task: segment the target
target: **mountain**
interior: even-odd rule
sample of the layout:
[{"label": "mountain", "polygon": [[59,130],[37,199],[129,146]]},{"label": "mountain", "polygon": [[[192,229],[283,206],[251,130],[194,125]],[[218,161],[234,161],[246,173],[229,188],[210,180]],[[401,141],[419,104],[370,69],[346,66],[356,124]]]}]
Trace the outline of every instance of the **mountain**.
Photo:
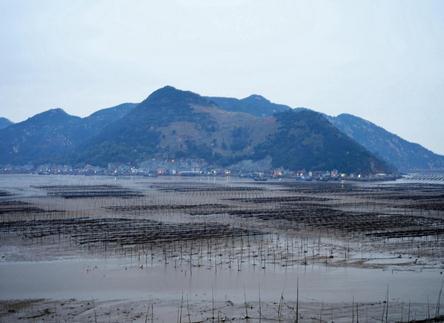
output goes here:
[{"label": "mountain", "polygon": [[2,139],[0,143],[0,164],[17,164],[55,162],[61,160],[74,148],[76,144],[82,140],[83,134],[81,130],[81,118],[69,115],[61,109],[52,109],[36,115],[24,121],[0,130],[0,136]]},{"label": "mountain", "polygon": [[12,122],[6,118],[2,117],[0,117],[0,129],[2,129],[7,127],[12,124],[14,123]]},{"label": "mountain", "polygon": [[341,114],[336,117],[329,117],[330,122],[340,130],[354,140],[366,148],[370,152],[394,166],[401,171],[444,169],[444,157],[436,154],[418,144],[409,142],[390,132],[364,119],[348,114]]},{"label": "mountain", "polygon": [[[225,166],[245,160],[259,161],[271,157],[273,166],[296,170],[301,169],[319,170],[338,169],[349,172],[363,172],[390,171],[388,166],[330,124],[322,115],[313,111],[303,109],[295,111],[284,107],[284,111],[263,117],[250,113],[246,113],[237,106],[229,107],[226,100],[224,108],[220,106],[220,101],[188,91],[183,91],[167,86],[154,92],[146,99],[121,118],[105,127],[99,134],[80,147],[77,157],[77,162],[105,165],[110,162],[136,163],[153,158],[165,159],[192,158],[202,159],[211,164]],[[259,99],[250,96],[247,101]],[[236,99],[226,99],[233,103]]]},{"label": "mountain", "polygon": [[0,164],[23,164],[30,163],[34,164],[51,163],[72,163],[72,155],[76,155],[76,150],[79,145],[95,136],[107,125],[114,122],[128,113],[136,104],[127,103],[110,108],[100,110],[85,118],[70,115],[60,108],[52,109],[36,115],[20,123],[13,124],[6,128],[0,130]]},{"label": "mountain", "polygon": [[243,99],[230,98],[218,97],[206,97],[211,101],[212,101],[220,108],[226,111],[233,112],[241,112],[250,114],[259,117],[270,116],[276,113],[282,112],[292,109],[288,106],[280,104],[276,104],[271,102],[265,98],[259,95],[252,95]]},{"label": "mountain", "polygon": [[[326,170],[335,169],[346,172],[373,173],[394,171],[393,165],[404,169],[404,165],[423,166],[425,158],[429,167],[438,167],[438,156],[417,145],[409,143],[362,119],[348,115],[329,117],[305,108],[292,109],[287,106],[273,103],[257,94],[243,99],[201,96],[195,93],[166,86],[152,93],[141,103],[126,103],[98,111],[85,118],[70,115],[61,109],[52,109],[21,122],[0,130],[0,164],[24,164],[61,163],[75,165],[89,164],[104,166],[112,162],[131,164],[135,165],[151,159],[201,159],[212,165],[224,167],[236,165],[258,165],[295,170]],[[393,162],[397,157],[400,162]],[[390,150],[381,149],[388,146]]]},{"label": "mountain", "polygon": [[220,164],[226,164],[253,153],[253,145],[259,140],[264,140],[266,131],[258,131],[257,125],[264,125],[266,121],[247,114],[235,113],[229,113],[219,108],[213,101],[192,92],[177,90],[169,85],[154,92],[147,98],[121,119],[105,127],[101,133],[83,146],[79,161],[103,165],[109,162],[138,162],[151,158],[197,158]]},{"label": "mountain", "polygon": [[258,147],[258,155],[262,157],[267,155],[271,156],[273,167],[282,167],[290,169],[328,170],[337,169],[346,172],[373,173],[394,171],[385,163],[371,154],[370,152],[333,126],[322,114],[306,109],[291,110],[274,115],[277,123],[277,131]]}]

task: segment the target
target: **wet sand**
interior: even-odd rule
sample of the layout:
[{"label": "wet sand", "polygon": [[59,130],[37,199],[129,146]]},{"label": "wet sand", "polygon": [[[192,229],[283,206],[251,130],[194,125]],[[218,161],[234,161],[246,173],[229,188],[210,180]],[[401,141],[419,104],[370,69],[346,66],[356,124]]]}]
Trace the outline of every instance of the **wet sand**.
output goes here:
[{"label": "wet sand", "polygon": [[141,321],[197,321],[227,318],[241,321],[246,319],[294,321],[297,311],[301,321],[323,321],[348,322],[361,314],[361,321],[381,321],[386,314],[389,321],[404,321],[439,316],[444,250],[443,185],[408,183],[304,183],[277,181],[260,183],[230,178],[128,178],[61,176],[11,176],[0,176],[0,190],[6,193],[0,197],[0,278],[1,320],[90,321],[118,321],[134,319]]}]

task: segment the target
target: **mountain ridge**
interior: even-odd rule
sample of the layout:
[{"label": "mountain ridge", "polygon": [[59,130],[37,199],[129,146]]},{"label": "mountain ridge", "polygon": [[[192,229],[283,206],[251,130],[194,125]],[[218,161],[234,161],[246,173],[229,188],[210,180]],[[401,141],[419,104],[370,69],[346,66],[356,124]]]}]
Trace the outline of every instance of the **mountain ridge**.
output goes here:
[{"label": "mountain ridge", "polygon": [[[307,168],[316,170],[340,168],[348,172],[358,171],[365,173],[389,170],[385,164],[372,156],[365,149],[342,134],[317,112],[305,110],[301,114],[286,107],[285,112],[302,119],[296,121],[303,126],[297,129],[296,140],[277,142],[273,138],[284,128],[292,127],[284,122],[286,118],[277,118],[278,113],[264,117],[260,117],[240,111],[227,111],[219,106],[212,98],[204,97],[192,92],[180,90],[167,86],[155,91],[122,118],[106,126],[101,133],[82,146],[77,161],[101,165],[111,162],[119,162],[136,164],[152,158],[169,159],[191,158],[204,160],[210,164],[226,166],[245,160],[257,161],[269,157],[273,160],[273,167],[280,167],[293,170]],[[297,158],[283,159],[278,156],[278,150],[273,154],[268,154],[264,149],[269,141],[271,147],[280,147],[282,152],[291,150],[296,143],[305,141],[308,136],[312,144],[319,143],[322,147],[319,152],[315,152],[310,145],[298,145],[304,148],[304,153]],[[335,146],[343,149],[346,145],[354,158],[347,157],[349,162],[344,161],[347,153],[334,154]],[[273,104],[259,96],[249,96],[247,100],[258,100],[268,105]],[[312,122],[312,127],[306,125],[311,119],[319,118],[326,122]],[[322,162],[325,155],[336,156],[337,160],[331,158],[326,162]]]},{"label": "mountain ridge", "polygon": [[[253,94],[242,99],[202,96],[194,92],[180,90],[170,86],[165,86],[153,92],[140,103],[125,103],[112,107],[99,110],[84,118],[69,115],[60,108],[52,109],[36,115],[24,121],[0,130],[0,137],[7,139],[0,142],[0,164],[35,163],[49,162],[57,163],[106,165],[111,162],[138,163],[151,158],[193,158],[206,160],[210,164],[226,166],[245,161],[271,160],[270,167],[319,170],[326,169],[339,169],[349,172],[393,172],[395,168],[405,170],[406,158],[421,151],[431,152],[419,145],[405,152],[404,160],[392,162],[393,154],[381,152],[375,146],[383,146],[388,142],[403,146],[403,139],[368,121],[351,115],[343,114],[333,117],[305,108],[294,109],[282,104],[273,103],[261,95]],[[369,141],[369,128],[376,134],[377,140]],[[434,167],[440,163],[418,163],[419,166]],[[396,142],[387,134],[397,137]],[[444,157],[434,154],[433,159]]]},{"label": "mountain ridge", "polygon": [[[116,119],[115,112],[119,110],[121,105],[115,107],[99,110],[87,117],[83,118],[69,114],[61,108],[53,108],[37,114],[21,122],[13,124],[4,129],[0,129],[0,136],[3,140],[0,143],[0,164],[55,163],[65,163],[70,161],[66,158],[73,154],[75,149],[83,141],[95,136],[101,129],[104,123],[109,122]],[[107,113],[107,109],[113,109],[112,117]]]},{"label": "mountain ridge", "polygon": [[401,171],[427,170],[430,169],[444,170],[444,157],[429,150],[419,144],[408,141],[367,120],[347,113],[343,113],[335,117],[329,117],[329,120],[339,129],[353,139],[368,149],[369,151],[392,164]]}]

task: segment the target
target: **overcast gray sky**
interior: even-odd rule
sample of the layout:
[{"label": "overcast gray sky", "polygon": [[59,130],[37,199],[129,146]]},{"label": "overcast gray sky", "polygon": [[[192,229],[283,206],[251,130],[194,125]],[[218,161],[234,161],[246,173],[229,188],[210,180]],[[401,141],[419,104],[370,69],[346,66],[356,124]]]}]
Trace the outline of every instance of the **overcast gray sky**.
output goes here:
[{"label": "overcast gray sky", "polygon": [[242,97],[255,93],[263,95],[273,101],[297,107],[302,106],[333,115],[345,112],[364,117],[409,140],[422,144],[436,152],[444,154],[444,1],[415,0],[306,1],[288,0],[203,0],[115,1],[69,0],[40,1],[0,0],[0,114],[16,122],[53,107],[61,107],[71,114],[85,116],[98,109],[126,102],[139,102],[156,89],[167,84],[207,95]]}]

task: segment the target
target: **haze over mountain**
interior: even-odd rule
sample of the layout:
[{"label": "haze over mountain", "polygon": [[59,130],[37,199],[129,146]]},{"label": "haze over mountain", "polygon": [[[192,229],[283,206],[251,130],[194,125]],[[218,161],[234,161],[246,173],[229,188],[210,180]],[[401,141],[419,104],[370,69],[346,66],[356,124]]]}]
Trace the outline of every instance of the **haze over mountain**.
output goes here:
[{"label": "haze over mountain", "polygon": [[75,165],[89,164],[103,166],[113,162],[135,165],[149,159],[193,159],[204,160],[210,165],[226,167],[246,162],[266,164],[270,168],[281,168],[293,170],[328,170],[337,169],[344,172],[369,173],[394,171],[395,167],[403,171],[415,168],[426,169],[439,168],[444,157],[432,153],[419,145],[409,143],[377,126],[359,118],[348,115],[329,117],[305,108],[292,109],[286,105],[276,104],[258,95],[253,95],[243,99],[201,96],[195,93],[167,86],[154,92],[140,104],[126,103],[110,108],[100,110],[84,118],[69,115],[61,109],[53,109],[39,114],[24,121],[0,130],[0,164],[26,164],[59,163]]}]

